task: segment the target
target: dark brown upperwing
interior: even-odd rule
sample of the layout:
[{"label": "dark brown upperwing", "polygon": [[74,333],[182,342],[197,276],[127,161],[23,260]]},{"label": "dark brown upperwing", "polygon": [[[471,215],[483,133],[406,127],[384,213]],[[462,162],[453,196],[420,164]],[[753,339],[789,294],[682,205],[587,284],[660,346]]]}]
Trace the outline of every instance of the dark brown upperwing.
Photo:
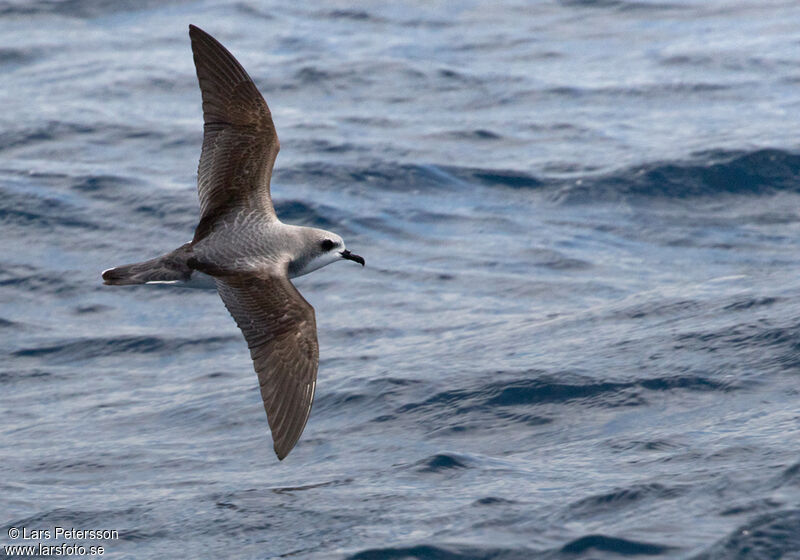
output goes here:
[{"label": "dark brown upperwing", "polygon": [[207,235],[217,218],[240,209],[257,209],[264,212],[268,219],[276,219],[270,195],[270,181],[274,162],[280,147],[269,108],[251,78],[235,58],[216,40],[198,27],[190,25],[190,35],[195,64],[203,101],[204,133],[202,152],[198,169],[198,192],[201,208],[201,219],[195,234],[195,242]]},{"label": "dark brown upperwing", "polygon": [[215,276],[218,291],[224,303],[242,331],[250,349],[255,371],[258,375],[262,398],[272,433],[275,451],[280,461],[291,451],[302,433],[310,413],[315,389],[319,354],[314,309],[300,294],[285,275],[235,276]]}]

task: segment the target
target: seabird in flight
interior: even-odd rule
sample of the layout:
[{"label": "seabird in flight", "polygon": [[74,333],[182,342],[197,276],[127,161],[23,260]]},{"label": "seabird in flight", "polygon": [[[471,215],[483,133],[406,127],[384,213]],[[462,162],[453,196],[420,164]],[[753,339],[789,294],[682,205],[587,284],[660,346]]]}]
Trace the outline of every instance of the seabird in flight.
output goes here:
[{"label": "seabird in flight", "polygon": [[193,239],[178,249],[149,261],[112,268],[101,273],[106,285],[127,285],[157,283],[188,283],[204,275],[211,277],[223,301],[248,343],[278,458],[284,459],[296,444],[308,420],[315,391],[319,354],[314,310],[289,280],[344,258],[365,265],[363,258],[348,251],[340,235],[320,229],[283,224],[277,217],[270,196],[270,182],[273,166],[280,146],[268,106],[249,75],[224,46],[200,28],[190,25],[189,32],[202,99],[204,123],[204,136],[198,171],[198,191],[201,213]]}]

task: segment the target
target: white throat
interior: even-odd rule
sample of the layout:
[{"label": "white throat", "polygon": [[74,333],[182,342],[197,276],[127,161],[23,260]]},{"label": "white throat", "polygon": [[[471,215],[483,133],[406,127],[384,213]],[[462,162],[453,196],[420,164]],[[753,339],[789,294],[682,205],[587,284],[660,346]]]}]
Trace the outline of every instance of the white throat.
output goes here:
[{"label": "white throat", "polygon": [[339,251],[344,249],[337,249],[319,256],[311,260],[301,269],[293,274],[290,274],[290,278],[294,278],[305,275],[316,270],[341,259]]}]

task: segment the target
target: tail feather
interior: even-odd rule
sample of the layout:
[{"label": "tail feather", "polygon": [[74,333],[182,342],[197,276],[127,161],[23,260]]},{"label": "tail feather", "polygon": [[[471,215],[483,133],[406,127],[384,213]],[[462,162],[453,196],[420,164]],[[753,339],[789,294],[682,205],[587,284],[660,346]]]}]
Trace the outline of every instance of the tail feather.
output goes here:
[{"label": "tail feather", "polygon": [[192,269],[187,265],[187,261],[191,254],[190,244],[188,243],[172,252],[150,260],[138,263],[123,265],[102,271],[102,277],[105,285],[132,285],[156,282],[172,282],[187,281],[191,277]]}]

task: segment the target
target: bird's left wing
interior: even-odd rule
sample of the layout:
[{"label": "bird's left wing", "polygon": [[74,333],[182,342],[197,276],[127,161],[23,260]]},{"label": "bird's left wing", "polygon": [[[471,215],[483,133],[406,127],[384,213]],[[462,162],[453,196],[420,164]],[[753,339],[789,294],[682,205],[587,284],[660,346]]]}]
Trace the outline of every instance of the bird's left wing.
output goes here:
[{"label": "bird's left wing", "polygon": [[242,331],[250,349],[253,364],[259,380],[263,402],[272,434],[276,454],[281,461],[293,448],[303,431],[310,413],[315,389],[319,354],[314,310],[291,283],[285,274],[265,275],[228,275],[215,277],[218,291],[227,308]]}]

